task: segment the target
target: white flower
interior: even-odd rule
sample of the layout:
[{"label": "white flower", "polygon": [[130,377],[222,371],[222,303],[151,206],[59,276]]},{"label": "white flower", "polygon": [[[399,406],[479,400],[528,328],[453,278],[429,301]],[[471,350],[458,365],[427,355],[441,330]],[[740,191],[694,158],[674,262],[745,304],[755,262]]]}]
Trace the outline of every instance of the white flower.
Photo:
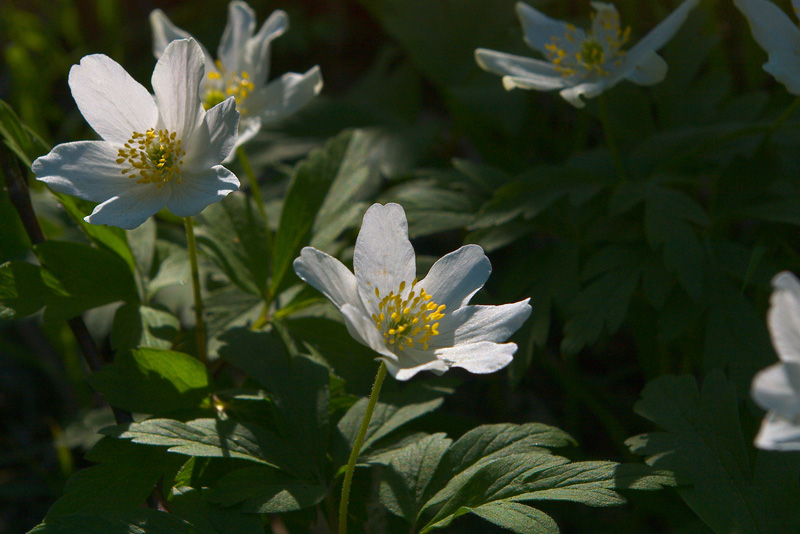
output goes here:
[{"label": "white flower", "polygon": [[[734,0],[735,4],[748,20],[753,36],[758,43],[768,54],[768,61],[763,66],[764,70],[785,86],[790,93],[800,96],[800,30],[778,6],[766,0]],[[796,14],[800,14],[800,0],[791,0]]]},{"label": "white flower", "polygon": [[762,370],[754,377],[751,394],[757,404],[768,411],[767,415],[755,440],[755,444],[758,448],[777,450],[800,450],[800,283],[790,272],[781,272],[772,279],[774,290],[771,299],[771,305],[768,316],[768,323],[774,346],[781,362]]},{"label": "white flower", "polygon": [[[255,35],[255,13],[246,2],[234,1],[229,4],[228,20],[217,51],[218,58],[216,62],[203,46],[206,68],[202,83],[201,96],[207,109],[230,96],[234,96],[241,115],[237,147],[256,135],[262,126],[287,117],[306,105],[322,89],[322,79],[319,67],[315,66],[303,74],[287,73],[280,78],[267,83],[270,67],[270,48],[272,40],[283,34],[288,28],[288,15],[280,10],[274,11]],[[175,39],[191,37],[189,33],[175,26],[159,8],[151,12],[150,18],[153,34],[153,48],[156,58],[161,55],[169,42]]]},{"label": "white flower", "polygon": [[667,71],[667,64],[656,52],[671,39],[700,0],[685,0],[679,7],[627,52],[622,50],[629,38],[630,28],[621,30],[618,11],[611,3],[590,2],[596,13],[592,13],[592,27],[588,34],[574,25],[555,20],[522,2],[516,4],[517,12],[522,24],[526,43],[546,57],[546,61],[478,48],[475,53],[477,63],[485,70],[503,76],[504,87],[508,90],[519,88],[545,91],[560,90],[560,95],[571,104],[579,108],[585,105],[581,97],[593,98],[625,79],[640,85],[652,85],[663,81]]},{"label": "white flower", "polygon": [[366,211],[354,251],[354,274],[336,259],[314,248],[305,247],[293,265],[299,277],[323,293],[343,314],[348,331],[358,341],[376,351],[396,379],[405,381],[424,369],[440,374],[452,367],[461,367],[473,373],[490,373],[505,367],[512,359],[517,347],[514,343],[504,343],[526,320],[531,311],[528,299],[516,303],[497,306],[468,305],[469,300],[483,286],[491,271],[491,264],[479,245],[467,245],[439,259],[421,282],[416,279],[415,253],[408,237],[408,226],[403,208],[399,204],[374,204]]},{"label": "white flower", "polygon": [[183,217],[194,215],[239,188],[239,179],[219,163],[232,151],[236,139],[238,116],[232,97],[205,112],[198,91],[203,71],[203,54],[194,40],[180,40],[171,44],[156,65],[151,81],[156,97],[135,80],[117,63],[105,55],[88,55],[70,69],[69,84],[76,104],[88,123],[103,140],[72,142],[58,145],[48,154],[35,160],[31,168],[38,178],[54,190],[99,203],[85,221],[95,224],[107,224],[127,229],[134,228],[165,206],[176,215]]}]

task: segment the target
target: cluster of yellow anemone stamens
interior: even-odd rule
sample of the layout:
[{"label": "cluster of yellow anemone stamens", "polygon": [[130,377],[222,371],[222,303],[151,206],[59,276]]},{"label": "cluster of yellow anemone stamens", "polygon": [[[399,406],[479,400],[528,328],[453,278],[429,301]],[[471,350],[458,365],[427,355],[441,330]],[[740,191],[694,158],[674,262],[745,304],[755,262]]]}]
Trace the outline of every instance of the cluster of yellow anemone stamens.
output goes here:
[{"label": "cluster of yellow anemone stamens", "polygon": [[155,183],[160,187],[177,175],[178,183],[180,183],[181,177],[180,166],[183,162],[182,158],[186,153],[181,147],[181,140],[176,138],[176,133],[163,129],[156,131],[151,128],[144,133],[133,132],[128,142],[124,144],[124,148],[118,149],[118,156],[116,163],[122,165],[128,164],[120,173],[125,174],[131,173],[129,178],[137,178],[137,183]]},{"label": "cluster of yellow anemone stamens", "polygon": [[211,86],[206,90],[203,101],[204,109],[209,109],[231,96],[235,98],[237,109],[242,113],[246,113],[242,105],[243,100],[253,91],[255,87],[252,81],[250,81],[250,75],[247,71],[243,71],[237,74],[232,75],[228,75],[219,60],[216,60],[217,71],[208,72],[208,79],[212,81],[207,85]]},{"label": "cluster of yellow anemone stamens", "polygon": [[402,351],[407,347],[413,347],[415,343],[424,350],[428,350],[428,341],[433,336],[438,335],[439,320],[444,317],[445,304],[439,305],[432,301],[432,296],[421,287],[418,292],[414,289],[417,283],[416,278],[412,283],[410,292],[404,298],[403,293],[406,287],[406,281],[401,282],[397,294],[393,291],[381,298],[379,289],[375,287],[375,294],[380,300],[378,313],[371,314],[377,329],[381,331],[386,342],[389,347]]},{"label": "cluster of yellow anemone stamens", "polygon": [[[577,43],[577,28],[569,23],[563,37],[552,35],[550,43],[545,44],[546,54],[548,58],[554,65],[557,72],[566,77],[576,74],[579,67],[595,72],[600,75],[608,75],[609,73],[604,67],[607,61],[606,52],[613,57],[618,67],[625,53],[621,49],[630,38],[630,26],[623,31],[620,27],[618,14],[612,11],[600,11],[600,22],[605,30],[611,30],[604,34],[606,44],[605,48],[598,40],[598,36],[593,33],[584,38],[576,52],[571,56],[561,44],[562,38],[574,45]],[[596,13],[591,13],[593,19]]]}]

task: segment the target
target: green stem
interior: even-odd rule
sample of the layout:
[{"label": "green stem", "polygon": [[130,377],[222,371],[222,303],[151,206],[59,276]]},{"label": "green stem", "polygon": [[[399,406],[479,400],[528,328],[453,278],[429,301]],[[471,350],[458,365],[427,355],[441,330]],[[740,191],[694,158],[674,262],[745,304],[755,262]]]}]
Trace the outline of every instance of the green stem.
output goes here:
[{"label": "green stem", "polygon": [[184,220],[186,230],[188,251],[190,260],[194,301],[196,324],[195,330],[196,334],[198,359],[204,364],[208,363],[206,340],[206,330],[203,318],[203,305],[200,290],[199,272],[197,258],[197,249],[193,226],[193,222],[191,217],[185,217]]},{"label": "green stem", "polygon": [[608,111],[607,99],[605,93],[601,93],[598,97],[598,108],[599,116],[603,129],[608,149],[611,154],[618,176],[623,181],[627,181],[627,174],[614,136]]},{"label": "green stem", "polygon": [[354,444],[345,472],[339,511],[339,529],[338,534],[346,534],[347,530],[347,516],[349,501],[350,488],[356,463],[367,432],[372,415],[386,374],[387,368],[385,363],[381,361],[369,399],[366,411]]},{"label": "green stem", "polygon": [[243,147],[239,146],[236,153],[248,181],[249,186],[254,199],[256,202],[258,210],[264,221],[267,229],[268,241],[271,251],[271,242],[270,227],[259,185],[253,169],[248,157]]}]

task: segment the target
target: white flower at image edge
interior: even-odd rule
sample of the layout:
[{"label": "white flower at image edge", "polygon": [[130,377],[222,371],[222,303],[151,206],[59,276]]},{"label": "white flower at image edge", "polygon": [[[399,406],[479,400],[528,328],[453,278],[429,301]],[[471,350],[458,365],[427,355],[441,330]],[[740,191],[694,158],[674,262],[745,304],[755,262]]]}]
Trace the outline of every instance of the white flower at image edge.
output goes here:
[{"label": "white flower at image edge", "polygon": [[[768,61],[763,66],[764,70],[785,86],[790,93],[800,96],[800,29],[778,6],[768,0],[733,0],[735,4],[748,20],[754,38],[768,55]],[[792,0],[792,5],[796,14],[800,13],[800,0]]]},{"label": "white flower at image edge", "polygon": [[559,90],[562,97],[577,108],[585,107],[582,97],[593,98],[625,79],[640,85],[652,85],[661,82],[666,76],[667,64],[656,52],[671,39],[700,0],[685,0],[680,6],[628,51],[622,50],[629,38],[631,28],[621,29],[619,13],[611,3],[590,2],[596,13],[592,13],[592,25],[589,33],[571,24],[552,19],[522,1],[516,4],[517,13],[522,24],[525,42],[545,57],[546,61],[481,48],[476,50],[475,55],[478,65],[485,70],[501,76],[504,87],[508,90],[518,88],[544,91]]},{"label": "white flower at image edge", "polygon": [[788,272],[782,272],[775,276],[772,283],[774,289],[771,299],[771,305],[768,315],[768,324],[774,347],[781,361],[759,372],[753,380],[751,394],[757,404],[768,411],[755,442],[758,448],[777,450],[800,450],[800,283],[795,276]]},{"label": "white flower at image edge", "polygon": [[[256,135],[263,125],[276,122],[298,111],[321,91],[323,82],[319,66],[313,67],[303,74],[289,72],[267,84],[270,68],[270,54],[271,42],[288,30],[289,22],[287,14],[280,10],[274,11],[256,34],[255,12],[246,2],[234,1],[229,4],[227,25],[224,29],[215,60],[202,45],[206,68],[201,87],[201,96],[207,109],[229,96],[234,96],[241,116],[237,146],[246,142]],[[176,39],[192,37],[189,33],[175,26],[159,8],[150,13],[153,38],[153,50],[156,57],[160,57],[169,43]]]},{"label": "white flower at image edge", "polygon": [[439,259],[422,280],[417,281],[415,252],[408,238],[408,228],[404,209],[399,205],[390,203],[385,205],[375,204],[367,210],[355,245],[353,274],[338,260],[312,247],[305,247],[293,265],[298,276],[324,294],[343,314],[348,331],[358,341],[374,350],[396,379],[405,381],[424,369],[440,374],[452,367],[461,367],[473,373],[491,373],[509,365],[517,348],[514,343],[504,343],[523,323],[532,311],[527,299],[516,303],[496,306],[468,305],[470,298],[486,283],[492,266],[479,245],[467,245]]},{"label": "white flower at image edge", "polygon": [[105,55],[88,55],[70,69],[69,84],[78,108],[88,123],[103,140],[71,142],[58,145],[48,154],[35,160],[31,168],[38,178],[54,190],[99,203],[85,220],[93,224],[107,224],[126,229],[135,228],[165,206],[174,214],[183,217],[195,215],[240,187],[238,177],[220,164],[228,155],[236,142],[238,114],[232,97],[205,112],[198,93],[204,67],[202,51],[194,40],[180,40],[171,44],[156,65],[151,80],[155,97],[133,78],[117,63]]}]

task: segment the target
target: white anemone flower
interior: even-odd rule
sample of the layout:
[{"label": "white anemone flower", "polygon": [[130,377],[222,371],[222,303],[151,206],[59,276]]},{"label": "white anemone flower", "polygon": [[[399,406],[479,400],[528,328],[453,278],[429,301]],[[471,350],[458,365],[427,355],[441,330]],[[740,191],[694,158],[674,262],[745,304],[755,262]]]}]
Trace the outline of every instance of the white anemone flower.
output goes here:
[{"label": "white anemone flower", "polygon": [[756,446],[763,449],[780,450],[800,450],[800,283],[795,276],[788,272],[782,272],[774,277],[772,284],[774,289],[771,299],[771,305],[768,315],[768,324],[774,346],[781,362],[762,370],[754,377],[751,393],[754,401],[768,412],[755,441]]},{"label": "white anemone flower", "polygon": [[[241,115],[237,147],[255,136],[264,125],[276,122],[294,113],[303,107],[321,91],[323,82],[319,67],[315,66],[303,74],[289,72],[267,84],[270,68],[270,49],[272,41],[288,30],[289,22],[287,14],[280,10],[274,11],[254,36],[256,21],[254,12],[246,2],[232,1],[229,5],[227,22],[217,52],[216,61],[203,46],[206,68],[202,83],[201,96],[207,109],[230,96],[234,97]],[[150,13],[153,38],[153,52],[159,58],[170,41],[177,39],[191,37],[189,33],[175,26],[159,8]]]},{"label": "white anemone flower", "polygon": [[405,381],[424,369],[440,374],[452,367],[461,367],[472,373],[489,373],[499,370],[511,362],[517,347],[514,343],[504,343],[523,323],[532,311],[527,299],[516,303],[496,306],[468,305],[470,298],[486,283],[492,266],[479,245],[467,245],[439,259],[422,280],[417,281],[415,252],[408,238],[408,227],[404,210],[400,205],[391,203],[386,205],[374,204],[365,213],[354,251],[354,275],[336,258],[311,247],[305,247],[293,265],[298,276],[324,294],[343,314],[348,331],[358,341],[374,350],[396,379]]},{"label": "white anemone flower", "polygon": [[486,71],[502,76],[503,85],[508,90],[518,88],[544,91],[559,90],[562,97],[577,108],[585,107],[582,97],[593,98],[625,79],[640,85],[652,85],[661,82],[666,76],[667,64],[656,52],[671,39],[700,0],[685,0],[679,7],[629,50],[623,50],[630,36],[630,28],[622,29],[618,12],[612,4],[600,2],[590,2],[596,13],[592,13],[592,25],[589,33],[571,24],[552,19],[523,2],[517,2],[516,8],[523,27],[525,41],[530,47],[544,55],[547,61],[509,54],[487,49],[477,49],[475,53],[477,64]]},{"label": "white anemone flower", "polygon": [[135,228],[165,206],[174,214],[183,217],[192,216],[239,188],[239,179],[221,164],[236,144],[238,114],[232,97],[207,111],[202,106],[198,90],[204,67],[203,53],[194,40],[180,40],[171,44],[156,65],[151,80],[155,96],[135,80],[117,63],[105,55],[88,55],[71,68],[68,79],[72,94],[81,113],[103,141],[83,141],[60,144],[48,154],[35,160],[31,168],[38,178],[54,190],[99,203],[85,220],[93,224],[107,224],[126,229]]},{"label": "white anemone flower", "polygon": [[[794,22],[775,4],[766,0],[734,0],[735,4],[748,20],[753,36],[758,43],[768,54],[768,61],[763,66],[764,70],[785,86],[790,93],[800,96],[800,30]],[[791,0],[796,15],[800,16],[800,0]]]}]

